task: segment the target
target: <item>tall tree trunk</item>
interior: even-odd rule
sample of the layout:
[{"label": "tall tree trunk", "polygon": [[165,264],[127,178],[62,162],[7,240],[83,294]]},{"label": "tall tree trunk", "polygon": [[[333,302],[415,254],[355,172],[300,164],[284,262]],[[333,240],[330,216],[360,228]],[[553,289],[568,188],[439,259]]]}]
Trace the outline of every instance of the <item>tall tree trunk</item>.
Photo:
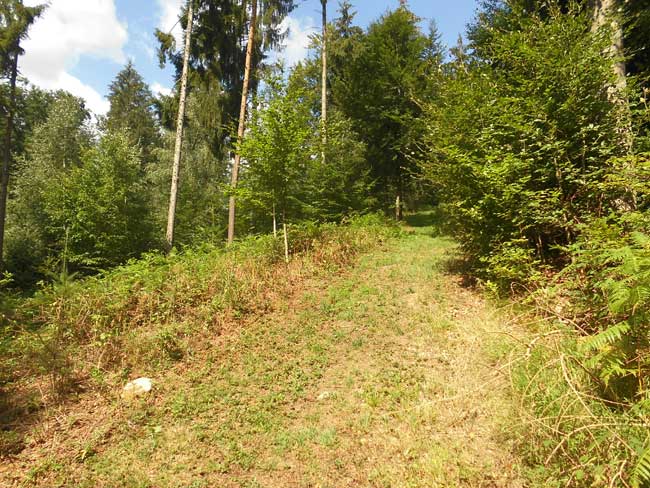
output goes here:
[{"label": "tall tree trunk", "polygon": [[0,190],[0,271],[4,271],[5,267],[4,258],[4,243],[7,201],[8,195],[8,187],[12,155],[12,139],[14,127],[14,121],[16,106],[16,87],[18,67],[18,50],[16,50],[11,67],[9,109],[7,115],[6,131],[4,141],[2,168]]},{"label": "tall tree trunk", "polygon": [[[244,135],[249,82],[250,82],[252,58],[255,39],[255,32],[257,17],[257,0],[252,0],[252,9],[247,46],[243,84],[237,138],[240,144]],[[234,194],[230,196],[229,203],[228,236],[228,244],[232,243],[235,235],[236,201]],[[239,150],[237,150],[234,160],[231,178],[231,188],[233,192],[236,189],[238,181],[238,174],[241,157]]]},{"label": "tall tree trunk", "polygon": [[611,57],[615,59],[614,70],[616,78],[616,88],[621,92],[625,90],[627,86],[625,62],[624,61],[624,38],[622,26],[617,16],[617,0],[595,0],[592,27],[592,32],[608,26],[611,31],[611,43],[608,50]]},{"label": "tall tree trunk", "polygon": [[175,146],[169,208],[166,238],[168,250],[172,249],[175,223],[175,216],[177,203],[178,187],[182,149],[184,123],[187,89],[192,28],[193,22],[193,0],[188,0],[187,22],[183,64],[181,80],[178,115],[177,120]]},{"label": "tall tree trunk", "polygon": [[593,12],[592,33],[604,28],[609,29],[611,38],[607,53],[614,61],[613,69],[615,77],[615,85],[608,88],[610,100],[618,106],[619,130],[622,140],[627,152],[631,151],[633,143],[633,135],[630,109],[626,97],[627,82],[626,75],[626,68],[624,58],[624,32],[618,14],[617,0],[594,0]]},{"label": "tall tree trunk", "polygon": [[322,50],[321,54],[322,62],[322,74],[321,113],[322,148],[322,163],[326,162],[327,130],[327,110],[328,106],[327,99],[327,49],[328,45],[327,40],[327,0],[321,0],[322,8]]}]

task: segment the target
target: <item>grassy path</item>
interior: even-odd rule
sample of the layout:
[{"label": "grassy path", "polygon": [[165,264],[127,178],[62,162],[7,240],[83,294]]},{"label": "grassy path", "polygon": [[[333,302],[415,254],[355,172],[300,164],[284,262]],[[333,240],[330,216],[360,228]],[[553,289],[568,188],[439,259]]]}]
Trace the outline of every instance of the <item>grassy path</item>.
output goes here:
[{"label": "grassy path", "polygon": [[364,258],[352,269],[338,276],[317,274],[301,281],[293,295],[279,299],[272,312],[249,322],[241,331],[218,338],[201,353],[158,378],[154,396],[132,405],[102,399],[64,420],[57,441],[25,453],[10,469],[27,472],[27,479],[0,471],[0,482],[42,486],[118,487],[396,487],[524,487],[506,432],[511,411],[506,380],[499,369],[505,360],[505,335],[511,327],[487,302],[458,284],[458,279],[444,271],[444,264],[453,250],[452,242],[431,236],[429,228],[423,227]]}]

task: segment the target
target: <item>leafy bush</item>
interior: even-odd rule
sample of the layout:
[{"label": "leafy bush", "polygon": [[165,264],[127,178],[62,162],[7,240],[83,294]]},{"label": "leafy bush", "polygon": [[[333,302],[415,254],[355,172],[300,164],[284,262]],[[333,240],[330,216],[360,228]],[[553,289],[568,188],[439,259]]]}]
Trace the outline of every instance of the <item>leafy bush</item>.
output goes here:
[{"label": "leafy bush", "polygon": [[562,266],[567,260],[562,247],[574,241],[580,224],[590,217],[605,215],[622,202],[629,203],[631,193],[606,187],[605,183],[617,170],[615,158],[623,154],[615,107],[605,88],[612,79],[612,61],[603,56],[605,37],[590,32],[591,16],[575,7],[565,14],[558,7],[542,13],[513,8],[505,10],[509,24],[508,28],[491,30],[487,45],[473,45],[479,54],[472,57],[464,55],[448,66],[449,73],[442,88],[441,101],[428,107],[429,158],[422,165],[432,184],[436,186],[462,245],[485,276],[505,285],[513,280],[526,281],[530,271],[534,275],[539,263]]},{"label": "leafy bush", "polygon": [[138,150],[131,147],[126,134],[109,134],[104,136],[97,147],[90,150],[84,155],[82,165],[71,170],[64,178],[63,184],[56,186],[52,192],[45,195],[46,211],[50,218],[49,228],[52,234],[60,235],[67,262],[82,268],[99,269],[120,264],[152,247],[153,227],[148,205],[149,197],[144,182]]}]

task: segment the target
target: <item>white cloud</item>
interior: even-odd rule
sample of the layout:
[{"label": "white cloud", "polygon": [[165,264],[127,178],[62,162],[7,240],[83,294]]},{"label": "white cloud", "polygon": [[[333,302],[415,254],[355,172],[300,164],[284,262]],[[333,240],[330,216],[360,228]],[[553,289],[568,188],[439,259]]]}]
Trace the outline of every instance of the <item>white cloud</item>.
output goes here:
[{"label": "white cloud", "polygon": [[137,40],[134,41],[134,44],[146,55],[147,62],[152,62],[157,61],[156,53],[156,49],[153,42],[153,37],[147,33],[141,31],[137,33]]},{"label": "white cloud", "polygon": [[[29,37],[23,44],[25,55],[21,57],[20,64],[21,72],[34,84],[47,89],[65,89],[78,96],[85,98],[90,109],[97,113],[105,113],[108,109],[108,102],[94,89],[67,72],[78,63],[81,56],[88,55],[124,64],[126,59],[123,49],[128,39],[127,26],[117,19],[114,0],[52,0],[41,18],[37,20],[30,30]],[[26,5],[40,4],[43,0],[25,0]]]},{"label": "white cloud", "polygon": [[163,95],[167,96],[171,95],[172,91],[171,89],[157,82],[155,82],[151,85],[151,89],[154,94],[159,95]]},{"label": "white cloud", "polygon": [[184,2],[183,0],[156,0],[160,8],[160,13],[158,27],[161,31],[166,33],[171,31],[175,38],[178,45],[182,46],[183,32],[180,23],[178,21],[182,6]]},{"label": "white cloud", "polygon": [[289,33],[283,44],[283,48],[273,56],[284,61],[285,66],[290,67],[294,66],[300,61],[306,58],[308,54],[308,49],[310,42],[310,38],[317,30],[314,20],[310,17],[297,18],[290,16],[286,16],[280,26],[281,30]]}]

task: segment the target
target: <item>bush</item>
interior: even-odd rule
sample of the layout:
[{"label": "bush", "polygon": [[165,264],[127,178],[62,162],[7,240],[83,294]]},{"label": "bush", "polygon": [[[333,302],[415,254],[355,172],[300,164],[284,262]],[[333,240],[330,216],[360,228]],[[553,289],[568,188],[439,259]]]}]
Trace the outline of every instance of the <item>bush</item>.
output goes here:
[{"label": "bush", "polygon": [[617,110],[608,96],[606,88],[612,77],[612,61],[603,56],[605,37],[590,32],[591,17],[574,6],[565,14],[557,8],[534,12],[513,8],[504,10],[509,22],[508,29],[491,29],[489,44],[481,46],[474,58],[466,56],[449,65],[440,101],[428,108],[428,134],[429,157],[421,166],[431,182],[435,186],[464,249],[485,277],[506,286],[513,281],[527,282],[530,272],[534,278],[539,263],[562,268],[568,259],[562,247],[574,241],[581,223],[593,216],[604,216],[622,203],[629,204],[631,194],[618,184],[608,188],[611,177],[621,171],[616,158],[623,155]]}]

